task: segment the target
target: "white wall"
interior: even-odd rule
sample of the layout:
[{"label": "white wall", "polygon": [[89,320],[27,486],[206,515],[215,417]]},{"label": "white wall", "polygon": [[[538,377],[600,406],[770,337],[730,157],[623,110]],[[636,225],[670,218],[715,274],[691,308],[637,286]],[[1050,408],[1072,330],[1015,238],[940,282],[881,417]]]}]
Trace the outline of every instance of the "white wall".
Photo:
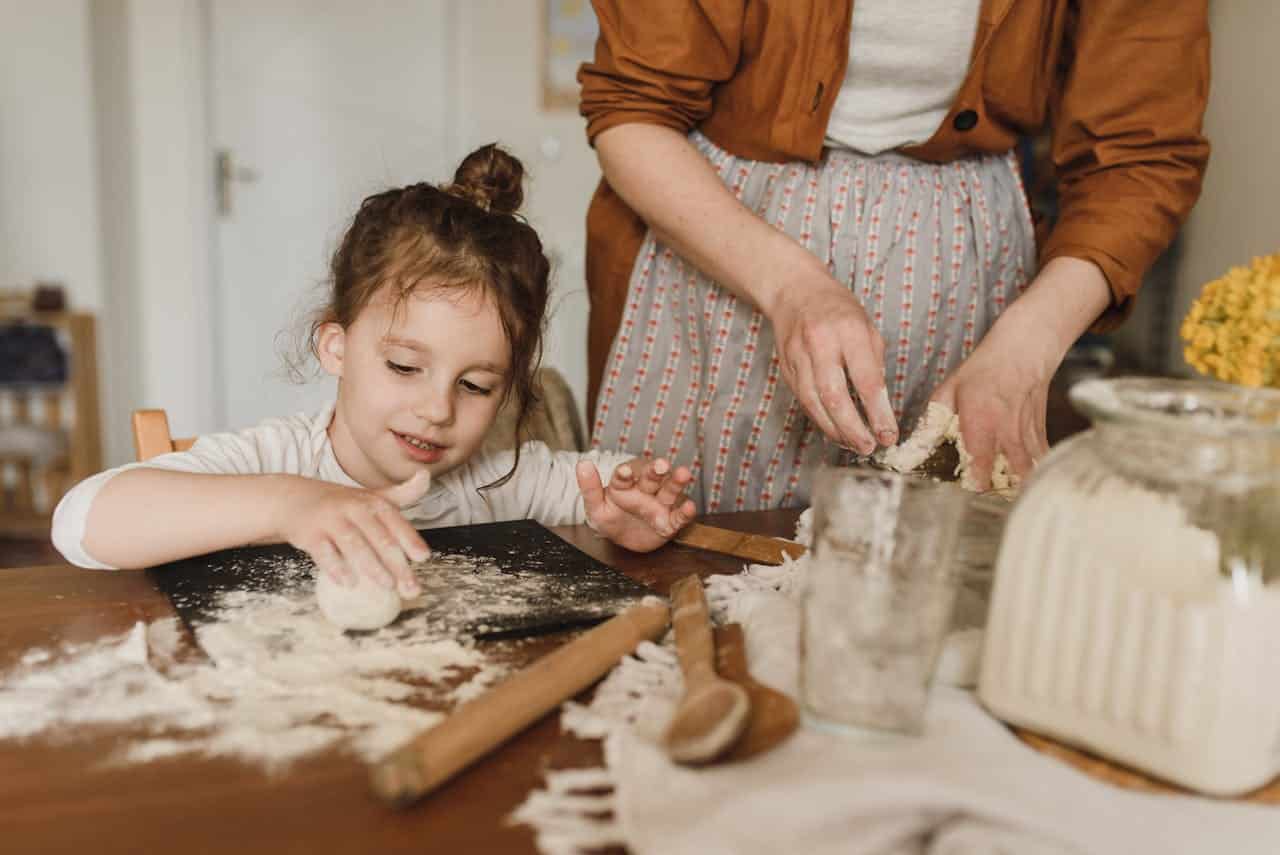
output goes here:
[{"label": "white wall", "polygon": [[29,287],[37,278],[64,282],[73,306],[96,311],[103,303],[97,185],[96,134],[92,105],[87,0],[46,0],[37,4],[21,0],[0,0],[0,287]]},{"label": "white wall", "polygon": [[[1280,252],[1280,112],[1280,97],[1275,88],[1280,76],[1280,5],[1273,0],[1215,0],[1210,10],[1213,45],[1211,94],[1206,119],[1206,133],[1213,147],[1201,197],[1183,232],[1184,245],[1177,274],[1178,293],[1174,317],[1181,319],[1204,283],[1220,276],[1233,266],[1246,264],[1255,256]],[[1172,364],[1189,373],[1183,360],[1181,342],[1174,339]]]},{"label": "white wall", "polygon": [[132,100],[129,59],[128,0],[91,0],[90,7],[90,61],[93,85],[93,112],[98,141],[99,217],[102,233],[103,290],[105,295],[99,317],[101,331],[98,341],[100,359],[101,403],[105,462],[113,466],[132,458],[132,444],[128,429],[129,413],[141,399],[141,370],[142,350],[138,336],[138,251],[136,235],[136,189]]},{"label": "white wall", "polygon": [[137,407],[166,407],[175,435],[191,435],[212,422],[213,403],[211,374],[209,216],[211,178],[205,125],[202,8],[198,0],[89,0],[92,113],[96,129],[104,296],[100,314],[104,333],[100,338],[106,463],[115,465],[133,458],[129,413]]},{"label": "white wall", "polygon": [[212,161],[206,120],[203,6],[198,0],[129,0],[124,4],[128,43],[128,69],[133,197],[133,244],[136,249],[136,328],[138,398],[129,407],[165,407],[169,412],[173,434],[186,437],[208,429],[215,413],[212,371],[211,253]]},{"label": "white wall", "polygon": [[584,275],[585,213],[600,174],[593,150],[586,144],[585,125],[575,109],[542,110],[538,59],[541,3],[504,0],[469,0],[458,5],[458,75],[459,97],[457,150],[463,154],[483,143],[500,141],[523,161],[531,177],[525,213],[542,238],[553,263],[552,313],[543,360],[564,374],[585,417],[587,304]]}]

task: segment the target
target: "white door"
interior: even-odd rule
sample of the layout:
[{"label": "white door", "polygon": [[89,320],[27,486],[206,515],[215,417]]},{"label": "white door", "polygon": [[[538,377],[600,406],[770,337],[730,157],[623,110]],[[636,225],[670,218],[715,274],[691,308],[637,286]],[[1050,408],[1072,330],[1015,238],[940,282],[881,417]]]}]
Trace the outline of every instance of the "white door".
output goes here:
[{"label": "white door", "polygon": [[453,4],[447,0],[419,0],[375,3],[346,0],[208,0],[211,125],[212,143],[229,171],[224,210],[217,215],[214,246],[215,372],[218,428],[244,428],[268,416],[313,409],[333,395],[332,381],[315,379],[303,386],[290,381],[284,354],[305,353],[306,316],[323,298],[329,258],[361,199],[388,186],[447,178],[459,158],[450,134],[456,87],[451,83]]},{"label": "white door", "polygon": [[296,351],[308,310],[321,296],[327,261],[361,198],[383,188],[419,180],[446,181],[463,155],[481,144],[498,141],[524,162],[527,172],[525,216],[538,231],[553,263],[552,300],[543,362],[559,369],[574,390],[580,411],[585,407],[586,298],[582,265],[585,211],[599,174],[594,154],[586,144],[582,120],[572,106],[546,109],[542,102],[542,3],[501,0],[423,0],[371,3],[354,0],[207,0],[213,148],[229,158],[229,213],[217,216],[215,251],[215,367],[219,428],[248,426],[267,416],[314,408],[332,395],[332,382],[317,379],[303,386],[289,382],[280,352]]}]

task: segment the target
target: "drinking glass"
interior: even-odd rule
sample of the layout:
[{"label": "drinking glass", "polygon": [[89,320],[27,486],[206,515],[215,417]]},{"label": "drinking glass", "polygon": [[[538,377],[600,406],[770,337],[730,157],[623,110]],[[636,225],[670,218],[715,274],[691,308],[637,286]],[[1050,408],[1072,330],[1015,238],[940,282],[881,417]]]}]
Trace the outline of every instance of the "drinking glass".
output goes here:
[{"label": "drinking glass", "polygon": [[818,470],[813,496],[814,520],[813,548],[803,590],[801,693],[807,711],[821,720],[917,735],[922,731],[929,685],[948,628],[960,580],[952,565],[966,497],[956,484],[864,466],[824,466]]}]

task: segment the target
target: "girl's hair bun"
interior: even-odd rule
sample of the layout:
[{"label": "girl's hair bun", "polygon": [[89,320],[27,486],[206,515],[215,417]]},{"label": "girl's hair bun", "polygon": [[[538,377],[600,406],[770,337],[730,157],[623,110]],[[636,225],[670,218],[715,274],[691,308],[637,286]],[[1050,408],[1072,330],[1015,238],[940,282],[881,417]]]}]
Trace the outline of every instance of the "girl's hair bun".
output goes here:
[{"label": "girl's hair bun", "polygon": [[494,144],[488,144],[474,151],[465,158],[456,170],[452,184],[445,188],[446,192],[469,200],[487,211],[504,214],[513,214],[519,209],[523,201],[523,166],[519,160]]}]

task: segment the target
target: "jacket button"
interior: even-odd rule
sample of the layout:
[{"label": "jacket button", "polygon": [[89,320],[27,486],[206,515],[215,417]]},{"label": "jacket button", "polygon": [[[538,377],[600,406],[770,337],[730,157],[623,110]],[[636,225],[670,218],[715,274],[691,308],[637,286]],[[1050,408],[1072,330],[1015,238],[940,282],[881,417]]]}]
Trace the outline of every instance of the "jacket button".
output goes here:
[{"label": "jacket button", "polygon": [[978,115],[974,110],[966,109],[956,114],[953,120],[953,126],[956,130],[964,132],[970,130],[976,126],[978,122]]}]

